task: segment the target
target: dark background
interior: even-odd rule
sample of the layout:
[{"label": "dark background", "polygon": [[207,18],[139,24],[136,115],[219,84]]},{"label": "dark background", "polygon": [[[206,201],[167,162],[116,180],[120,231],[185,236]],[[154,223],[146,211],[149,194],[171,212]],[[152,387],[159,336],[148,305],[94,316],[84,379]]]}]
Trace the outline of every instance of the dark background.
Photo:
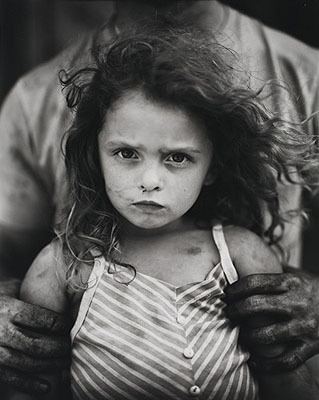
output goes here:
[{"label": "dark background", "polygon": [[[38,64],[47,60],[67,45],[81,33],[102,23],[110,16],[112,9],[112,1],[103,0],[97,1],[89,0],[85,1],[39,0],[0,0],[0,105],[5,95],[18,77]],[[268,25],[286,32],[312,46],[319,48],[319,0],[220,0],[237,9],[262,21]],[[305,264],[319,270],[316,266],[319,259],[319,247],[317,243],[319,232],[314,232],[313,228],[319,225],[319,198],[308,204],[311,209],[311,218],[309,226],[304,238],[304,258]]]}]

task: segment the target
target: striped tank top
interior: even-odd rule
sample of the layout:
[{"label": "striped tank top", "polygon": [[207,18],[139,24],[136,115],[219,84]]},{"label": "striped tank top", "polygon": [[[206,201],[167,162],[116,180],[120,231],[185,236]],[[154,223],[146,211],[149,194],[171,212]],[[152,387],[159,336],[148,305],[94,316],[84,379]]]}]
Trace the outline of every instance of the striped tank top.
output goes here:
[{"label": "striped tank top", "polygon": [[71,333],[72,347],[71,384],[73,398],[77,400],[120,399],[140,400],[145,399],[183,399],[254,400],[258,398],[257,385],[247,365],[249,355],[238,344],[239,328],[231,324],[224,313],[224,287],[238,279],[237,273],[231,260],[221,225],[213,226],[213,237],[220,254],[220,261],[210,272],[202,282],[177,287],[147,275],[137,272],[135,277],[128,285],[121,282],[103,257],[96,258],[90,280],[95,282],[83,295],[77,319]]}]

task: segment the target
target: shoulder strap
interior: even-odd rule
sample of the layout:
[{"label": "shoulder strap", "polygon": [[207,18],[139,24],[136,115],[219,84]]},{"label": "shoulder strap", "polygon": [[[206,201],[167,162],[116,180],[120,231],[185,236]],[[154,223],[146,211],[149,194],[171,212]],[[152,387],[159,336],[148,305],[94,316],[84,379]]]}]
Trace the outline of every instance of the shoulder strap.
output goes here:
[{"label": "shoulder strap", "polygon": [[70,337],[71,335],[71,342],[72,342],[80,329],[84,321],[86,316],[93,297],[99,282],[103,274],[105,265],[103,257],[95,258],[94,265],[89,278],[88,283],[88,287],[83,294],[78,313],[75,323],[72,327]]},{"label": "shoulder strap", "polygon": [[213,226],[212,231],[213,237],[218,250],[220,255],[220,262],[227,280],[230,285],[238,280],[238,274],[230,256],[227,244],[225,238],[222,225],[218,224]]}]

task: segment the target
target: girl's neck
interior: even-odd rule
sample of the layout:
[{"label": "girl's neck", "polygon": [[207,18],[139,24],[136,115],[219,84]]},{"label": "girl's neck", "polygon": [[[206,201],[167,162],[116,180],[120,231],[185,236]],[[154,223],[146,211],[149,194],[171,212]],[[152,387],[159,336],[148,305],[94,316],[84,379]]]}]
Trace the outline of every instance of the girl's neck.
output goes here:
[{"label": "girl's neck", "polygon": [[180,1],[171,1],[169,5],[160,7],[144,2],[139,3],[139,2],[125,0],[121,1],[118,1],[116,7],[116,25],[119,30],[131,23],[137,22],[144,19],[155,18],[160,15],[166,15],[170,13],[176,18],[177,15],[182,20],[200,28],[217,30],[224,22],[223,20],[225,16],[224,6],[218,2],[213,0],[209,1],[205,0],[192,1],[188,0]]},{"label": "girl's neck", "polygon": [[144,230],[139,231],[127,225],[122,227],[122,235],[120,235],[120,251],[118,261],[134,266],[137,272],[178,287],[195,282],[199,282],[206,278],[213,265],[217,264],[219,259],[217,251],[214,246],[210,230],[202,230],[196,227],[192,219],[184,217],[183,219],[160,229]]},{"label": "girl's neck", "polygon": [[146,243],[150,241],[155,241],[164,239],[166,237],[173,235],[177,235],[187,230],[194,229],[195,226],[193,221],[188,218],[184,217],[173,222],[168,225],[158,228],[150,229],[145,229],[137,227],[133,225],[128,222],[123,222],[120,232],[120,240],[123,244],[123,242],[142,241]]}]

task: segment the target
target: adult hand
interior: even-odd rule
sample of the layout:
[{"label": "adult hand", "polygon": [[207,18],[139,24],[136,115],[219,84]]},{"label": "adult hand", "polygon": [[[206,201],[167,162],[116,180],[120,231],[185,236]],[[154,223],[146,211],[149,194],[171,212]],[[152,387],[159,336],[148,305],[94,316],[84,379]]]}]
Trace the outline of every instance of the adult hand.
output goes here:
[{"label": "adult hand", "polygon": [[[248,276],[229,286],[226,292],[227,311],[229,318],[241,326],[241,339],[252,353],[252,366],[267,372],[293,370],[302,364],[308,359],[319,352],[319,278],[296,269],[287,267],[283,274],[257,274]],[[284,352],[276,357],[259,357],[253,351],[263,345],[275,346],[284,344]],[[265,322],[261,327],[260,318],[273,322]],[[257,324],[253,323],[254,319],[258,320]]]},{"label": "adult hand", "polygon": [[54,370],[60,370],[69,366],[70,352],[70,346],[68,334],[69,330],[67,323],[61,315],[41,307],[28,304],[16,299],[12,297],[1,295],[0,298],[0,383],[4,383],[14,387],[21,391],[34,394],[39,393],[47,393],[50,389],[49,384],[44,380],[37,377],[37,374]]}]

